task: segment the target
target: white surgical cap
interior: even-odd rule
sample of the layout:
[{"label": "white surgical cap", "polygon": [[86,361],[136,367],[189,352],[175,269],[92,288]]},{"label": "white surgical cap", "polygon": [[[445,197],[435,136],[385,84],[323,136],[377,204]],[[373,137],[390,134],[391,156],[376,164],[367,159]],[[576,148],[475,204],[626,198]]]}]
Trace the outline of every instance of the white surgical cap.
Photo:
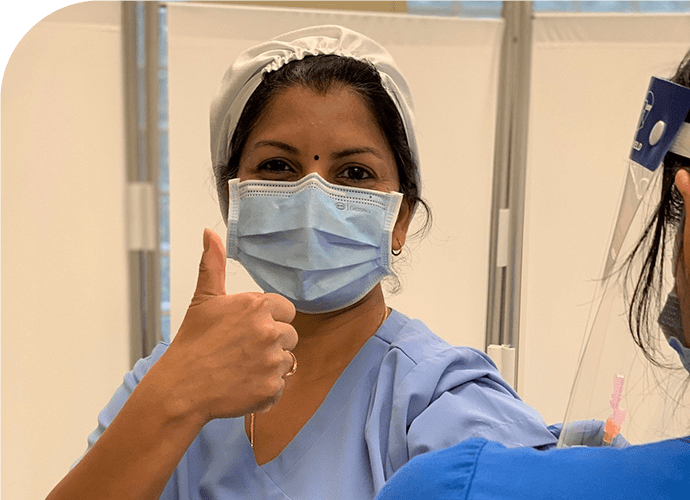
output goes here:
[{"label": "white surgical cap", "polygon": [[[361,34],[343,27],[334,25],[325,25],[306,28],[286,33],[244,51],[226,72],[211,106],[210,121],[210,132],[212,163],[217,176],[220,167],[226,165],[229,159],[229,143],[243,109],[251,95],[260,83],[264,73],[274,71],[291,61],[298,60],[310,55],[326,55],[333,54],[367,61],[373,64],[380,74],[383,86],[394,102],[403,120],[409,146],[416,163],[418,159],[418,151],[415,137],[413,107],[408,85],[386,49],[373,40]],[[420,184],[419,172],[416,183]]]}]

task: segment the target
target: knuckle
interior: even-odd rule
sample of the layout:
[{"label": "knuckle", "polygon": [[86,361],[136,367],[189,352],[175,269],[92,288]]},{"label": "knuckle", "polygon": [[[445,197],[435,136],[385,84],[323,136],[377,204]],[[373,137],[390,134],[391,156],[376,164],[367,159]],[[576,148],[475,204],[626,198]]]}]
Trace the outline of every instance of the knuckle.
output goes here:
[{"label": "knuckle", "polygon": [[258,400],[263,401],[267,401],[274,402],[277,395],[282,391],[282,387],[273,377],[263,382],[261,389],[258,393]]},{"label": "knuckle", "polygon": [[259,317],[254,319],[253,324],[254,334],[254,338],[258,345],[262,346],[265,348],[269,348],[276,343],[280,335],[279,329],[276,323],[269,317]]},{"label": "knuckle", "polygon": [[246,308],[250,308],[254,307],[256,300],[255,293],[251,292],[244,292],[242,293],[238,293],[233,296],[238,303],[240,305]]},{"label": "knuckle", "polygon": [[292,325],[288,325],[289,329],[288,328],[287,338],[290,343],[290,348],[292,351],[297,344],[299,339],[298,334],[296,330]]},{"label": "knuckle", "polygon": [[283,378],[279,376],[274,376],[269,379],[267,386],[270,396],[274,397],[282,392],[285,382]]},{"label": "knuckle", "polygon": [[269,303],[269,299],[265,293],[259,293],[253,292],[252,294],[252,298],[256,307],[259,308],[265,307],[270,304]]},{"label": "knuckle", "polygon": [[244,302],[250,303],[263,294],[258,292],[239,292],[231,295],[238,300],[239,300],[246,301]]},{"label": "knuckle", "polygon": [[263,295],[267,296],[266,297],[279,306],[285,308],[293,314],[296,312],[295,305],[286,298],[281,295],[274,293],[268,293]]},{"label": "knuckle", "polygon": [[281,365],[283,361],[282,353],[275,352],[267,357],[266,364],[268,370],[273,373],[279,370]]},{"label": "knuckle", "polygon": [[280,330],[278,326],[275,322],[269,320],[269,321],[264,322],[263,327],[263,333],[266,341],[272,344],[276,342],[280,337]]}]

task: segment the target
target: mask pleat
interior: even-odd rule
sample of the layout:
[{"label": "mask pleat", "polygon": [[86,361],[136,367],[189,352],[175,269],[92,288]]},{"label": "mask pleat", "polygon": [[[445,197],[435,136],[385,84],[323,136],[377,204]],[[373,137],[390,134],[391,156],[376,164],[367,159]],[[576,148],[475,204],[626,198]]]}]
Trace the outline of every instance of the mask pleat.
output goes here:
[{"label": "mask pleat", "polygon": [[239,209],[231,212],[237,215],[228,225],[228,241],[237,242],[237,255],[232,257],[240,261],[260,287],[267,291],[281,294],[293,302],[298,310],[311,313],[331,311],[346,307],[363,297],[387,274],[392,274],[389,264],[391,217],[396,217],[402,195],[331,185],[316,174],[310,174],[296,183],[257,181],[240,182],[237,196],[231,197],[231,204],[239,204]]}]

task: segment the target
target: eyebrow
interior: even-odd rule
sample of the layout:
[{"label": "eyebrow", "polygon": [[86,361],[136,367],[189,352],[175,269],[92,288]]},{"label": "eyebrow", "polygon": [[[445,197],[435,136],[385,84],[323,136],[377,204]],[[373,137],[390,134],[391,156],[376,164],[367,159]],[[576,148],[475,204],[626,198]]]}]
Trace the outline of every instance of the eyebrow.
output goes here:
[{"label": "eyebrow", "polygon": [[354,155],[359,154],[369,153],[379,158],[382,158],[382,156],[376,149],[368,147],[357,147],[355,148],[351,148],[336,152],[330,155],[332,159],[340,159],[345,157]]},{"label": "eyebrow", "polygon": [[[354,147],[332,153],[330,156],[333,160],[341,159],[350,156],[369,153],[379,158],[383,157],[376,149],[369,147]],[[252,149],[257,149],[263,147],[274,147],[282,150],[288,153],[296,155],[300,153],[299,149],[289,144],[280,141],[267,139],[259,141],[253,145]]]},{"label": "eyebrow", "polygon": [[299,150],[293,146],[283,142],[274,140],[262,140],[253,145],[252,149],[257,149],[263,147],[274,147],[295,155],[299,154]]}]

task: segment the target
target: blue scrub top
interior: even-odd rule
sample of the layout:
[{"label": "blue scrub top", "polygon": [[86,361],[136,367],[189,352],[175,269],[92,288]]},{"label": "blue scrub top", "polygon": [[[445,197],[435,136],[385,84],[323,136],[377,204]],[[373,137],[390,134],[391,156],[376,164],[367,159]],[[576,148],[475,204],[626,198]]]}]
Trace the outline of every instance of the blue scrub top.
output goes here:
[{"label": "blue scrub top", "polygon": [[579,447],[545,451],[538,451],[530,448],[506,449],[503,445],[483,439],[472,439],[448,449],[437,451],[418,457],[399,470],[379,493],[375,500],[554,500],[577,500],[690,499],[690,438],[684,438],[645,445],[622,448],[595,448]]},{"label": "blue scrub top", "polygon": [[[415,456],[454,445],[470,437],[482,437],[503,443],[510,447],[525,446],[547,448],[555,446],[556,439],[536,412],[524,403],[502,378],[491,360],[476,349],[452,347],[432,332],[421,322],[394,311],[374,335],[369,339],[337,380],[321,406],[279,456],[262,466],[257,465],[245,431],[243,418],[213,420],[205,425],[184,455],[164,491],[162,499],[320,499],[372,499],[396,470]],[[90,447],[108,426],[143,376],[168,347],[160,343],[149,358],[140,360],[99,416],[99,426],[89,437]]]}]

